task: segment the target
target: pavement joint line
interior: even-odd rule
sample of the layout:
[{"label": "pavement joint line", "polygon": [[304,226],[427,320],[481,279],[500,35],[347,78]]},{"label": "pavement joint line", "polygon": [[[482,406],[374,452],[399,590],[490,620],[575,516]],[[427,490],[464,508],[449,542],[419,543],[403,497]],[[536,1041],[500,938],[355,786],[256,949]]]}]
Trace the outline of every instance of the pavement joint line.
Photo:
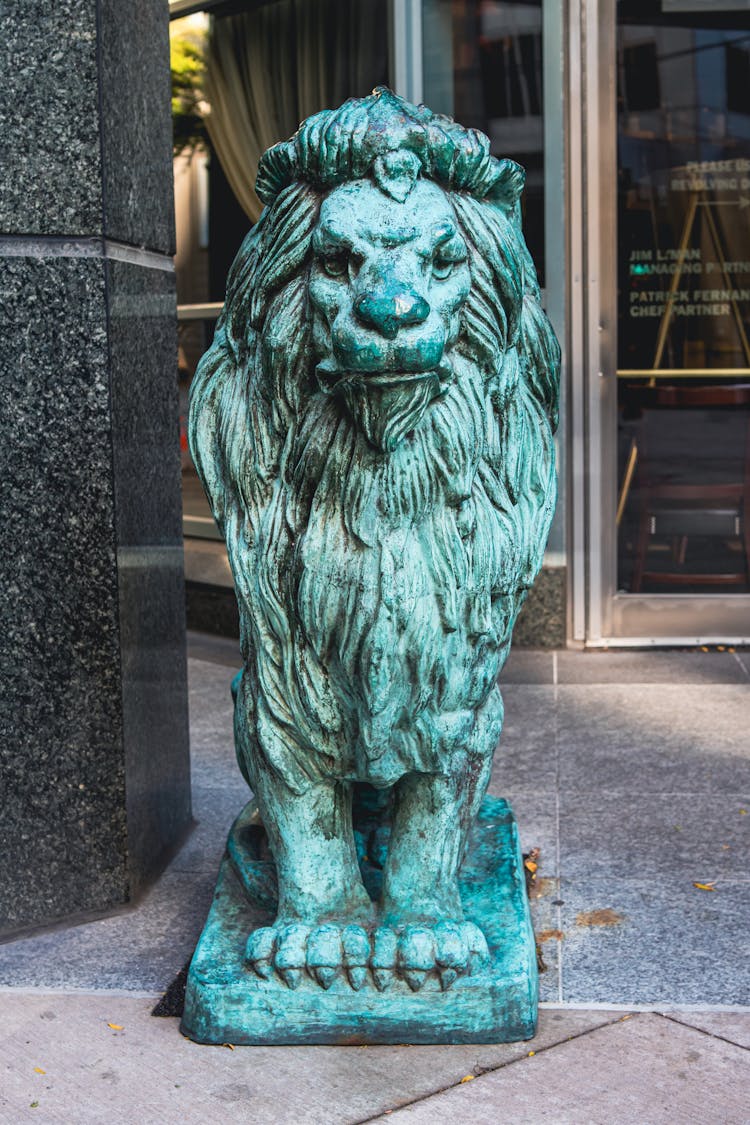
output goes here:
[{"label": "pavement joint line", "polygon": [[704,1028],[695,1026],[677,1018],[668,1012],[658,1013],[671,1022],[679,1026],[698,1033],[739,1048],[746,1051],[750,1051],[750,1048],[714,1031]]},{"label": "pavement joint line", "polygon": [[[384,1116],[397,1110],[406,1109],[463,1085],[461,1078],[456,1082],[447,1084],[429,1093],[394,1106],[373,1116],[353,1121],[349,1125],[371,1125],[375,1122],[381,1121]],[[620,1024],[627,1016],[618,1016],[612,1020],[604,1022],[593,1028],[588,1028],[559,1040],[554,1043],[540,1047],[536,1050],[531,1047],[534,1056],[538,1057],[566,1043],[575,1041],[593,1033]],[[502,1062],[495,1066],[473,1068],[478,1072],[473,1076],[476,1079],[520,1063],[529,1061],[530,1056],[528,1052],[517,1058]],[[526,1041],[531,1045],[534,1039]],[[637,1013],[629,1013],[637,1017]],[[476,1044],[477,1048],[484,1045]]]},{"label": "pavement joint line", "polygon": [[106,988],[84,987],[18,986],[0,984],[0,994],[60,997],[73,996],[79,997],[83,996],[98,997],[107,996],[115,998],[136,999],[152,1002],[158,1001],[164,995],[163,991],[155,991],[131,990],[119,988],[110,989]]},{"label": "pavement joint line", "polygon": [[747,680],[750,681],[750,671],[743,660],[739,654],[736,652],[732,654],[739,665]]},{"label": "pavement joint line", "polygon": [[539,1005],[540,1009],[551,1010],[613,1011],[639,1013],[655,1013],[665,1015],[670,1012],[697,1013],[725,1013],[750,1014],[750,1005],[704,1004],[686,1004],[655,1002],[650,1004],[638,1003],[571,1001],[560,1002],[542,1001]]},{"label": "pavement joint line", "polygon": [[[740,801],[737,789],[719,789],[713,788],[704,790],[687,790],[649,791],[646,798],[672,798],[679,797],[694,798],[699,797],[708,799],[733,798]],[[603,789],[562,788],[559,792],[565,796],[577,796],[581,794],[590,794],[598,796],[606,796],[619,797],[625,792],[633,793],[632,783],[629,789]],[[536,793],[545,791],[534,789],[531,785],[508,792],[521,791]]]},{"label": "pavement joint line", "polygon": [[[750,1014],[750,1006],[744,1005],[709,1004],[664,1004],[664,1002],[650,1004],[583,1001],[542,1001],[539,1005],[540,1010],[555,1011],[596,1011],[627,1013],[655,1013],[670,1018],[670,1013],[700,1014],[723,1013]],[[132,990],[117,988],[30,986],[17,986],[0,984],[0,994],[67,996],[107,996],[155,1001],[161,998],[163,991]]]},{"label": "pavement joint line", "polygon": [[[555,796],[555,864],[557,883],[557,899],[562,904],[562,875],[561,812],[560,803],[561,757],[559,731],[559,699],[557,654],[555,651],[553,665],[553,696],[554,700],[553,725],[555,768],[554,792]],[[565,952],[562,941],[558,940],[556,944],[557,960],[557,1000],[562,1004],[564,997],[563,979],[565,959]],[[555,909],[556,928],[562,934],[563,924],[562,905],[558,905]]]}]

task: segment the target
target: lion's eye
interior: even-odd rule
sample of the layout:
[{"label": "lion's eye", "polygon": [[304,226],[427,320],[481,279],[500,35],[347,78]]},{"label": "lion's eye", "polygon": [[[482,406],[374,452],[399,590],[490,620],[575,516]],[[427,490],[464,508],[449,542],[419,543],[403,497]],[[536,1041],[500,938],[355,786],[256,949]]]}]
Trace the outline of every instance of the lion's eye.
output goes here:
[{"label": "lion's eye", "polygon": [[348,256],[344,254],[329,256],[325,257],[322,262],[324,272],[331,277],[340,277],[346,274],[348,269]]},{"label": "lion's eye", "polygon": [[455,261],[445,258],[437,258],[433,261],[432,272],[434,277],[441,280],[448,278],[457,263]]}]

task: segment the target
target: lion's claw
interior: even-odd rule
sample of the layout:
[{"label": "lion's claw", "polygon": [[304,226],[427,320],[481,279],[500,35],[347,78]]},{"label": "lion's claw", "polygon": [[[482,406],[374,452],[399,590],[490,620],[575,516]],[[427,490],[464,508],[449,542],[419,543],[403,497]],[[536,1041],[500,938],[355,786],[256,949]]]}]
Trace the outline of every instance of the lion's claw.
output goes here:
[{"label": "lion's claw", "polygon": [[338,927],[331,925],[322,925],[310,931],[307,943],[307,968],[313,978],[325,990],[329,989],[339,973],[342,962],[342,935]]},{"label": "lion's claw", "polygon": [[455,969],[449,968],[442,969],[439,966],[438,971],[438,977],[442,991],[447,991],[458,977],[458,973]]},{"label": "lion's claw", "polygon": [[348,981],[354,991],[359,991],[366,981],[368,964],[370,955],[370,942],[368,934],[361,926],[349,925],[344,928],[341,935],[343,951],[343,961]]},{"label": "lion's claw", "polygon": [[466,932],[466,924],[461,924],[449,922],[441,922],[434,929],[436,949],[435,960],[441,989],[446,992],[459,976],[466,972],[470,959],[469,941]]},{"label": "lion's claw", "polygon": [[246,959],[249,965],[261,979],[271,979],[274,969],[272,962],[273,955],[276,944],[276,931],[270,927],[263,927],[253,931],[248,940],[246,950]]},{"label": "lion's claw", "polygon": [[399,937],[398,964],[399,972],[412,991],[419,991],[423,985],[428,973],[435,968],[435,947],[432,929],[427,927],[407,926]]},{"label": "lion's claw", "polygon": [[399,927],[381,926],[369,933],[360,925],[339,926],[329,923],[311,927],[297,922],[275,927],[263,927],[253,932],[248,940],[246,954],[247,965],[263,980],[269,980],[275,972],[284,984],[293,990],[299,987],[306,975],[327,991],[340,976],[357,992],[367,983],[369,969],[375,989],[382,992],[400,979],[414,992],[419,992],[430,978],[436,978],[442,991],[447,991],[459,977],[471,975],[485,967],[489,958],[486,940],[478,926],[464,921],[444,921],[432,925],[423,923]]},{"label": "lion's claw", "polygon": [[277,972],[287,986],[294,991],[301,983],[306,962],[306,944],[309,931],[307,926],[297,923],[291,923],[278,931],[274,963]]},{"label": "lion's claw", "polygon": [[359,991],[367,981],[367,966],[354,966],[347,969],[346,975],[350,985],[354,991]]},{"label": "lion's claw", "polygon": [[375,986],[380,991],[384,991],[393,982],[395,974],[397,949],[397,935],[395,931],[387,927],[380,927],[375,930],[373,937],[373,950],[370,962]]},{"label": "lion's claw", "polygon": [[291,990],[296,990],[301,982],[303,977],[303,970],[296,968],[279,968],[277,965],[277,971],[284,984]]},{"label": "lion's claw", "polygon": [[469,946],[469,954],[477,969],[486,967],[490,959],[490,955],[485,936],[477,926],[471,923],[463,923]]}]

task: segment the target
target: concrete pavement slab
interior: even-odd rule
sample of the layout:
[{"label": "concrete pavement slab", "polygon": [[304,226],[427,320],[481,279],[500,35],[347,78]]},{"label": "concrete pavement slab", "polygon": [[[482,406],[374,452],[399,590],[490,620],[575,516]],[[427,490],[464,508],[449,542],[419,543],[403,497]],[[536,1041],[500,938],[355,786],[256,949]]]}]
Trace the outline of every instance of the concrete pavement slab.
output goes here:
[{"label": "concrete pavement slab", "polygon": [[750,684],[738,685],[615,685],[561,686],[558,690],[558,727],[559,783],[561,790],[584,792],[601,791],[633,793],[635,784],[639,793],[733,793],[750,789],[750,759],[747,734],[750,709]]},{"label": "concrete pavement slab", "polygon": [[541,651],[518,649],[512,649],[509,657],[500,675],[500,682],[501,688],[508,684],[516,683],[525,684],[550,684],[554,683],[556,653],[549,651]]},{"label": "concrete pavement slab", "polygon": [[625,794],[561,791],[560,796],[560,872],[563,877],[578,881],[596,877],[663,880],[666,874],[683,884],[750,880],[750,811],[750,790],[743,792],[711,794],[653,793],[647,791]]},{"label": "concrete pavement slab", "polygon": [[[731,1042],[750,1050],[750,1011],[745,1012],[668,1012],[669,1017],[677,1021],[717,1037]],[[750,1089],[748,1095],[748,1101],[750,1105]]]},{"label": "concrete pavement slab", "polygon": [[561,909],[557,904],[559,900],[559,879],[541,878],[532,889],[530,898],[532,919],[538,950],[541,954],[542,960],[539,979],[540,1001],[545,1002],[558,1003],[562,1001],[562,950]]},{"label": "concrete pavement slab", "polygon": [[629,651],[589,650],[584,652],[564,651],[557,654],[557,676],[559,684],[714,684],[747,682],[746,670],[735,654],[728,652],[684,652],[669,650]]},{"label": "concrete pavement slab", "polygon": [[193,951],[213,897],[215,871],[167,872],[136,906],[109,917],[39,934],[0,946],[0,985],[70,989],[123,989],[133,991],[164,991]]},{"label": "concrete pavement slab", "polygon": [[539,877],[556,877],[558,872],[557,857],[557,804],[555,794],[539,793],[525,789],[521,790],[507,788],[491,780],[488,793],[495,796],[501,796],[508,800],[512,807],[517,820],[522,848],[525,853],[534,848],[540,848],[540,862]]},{"label": "concrete pavement slab", "polygon": [[556,690],[550,686],[512,684],[502,689],[505,711],[503,730],[494,758],[492,784],[505,791],[526,788],[539,792],[554,792],[557,787],[557,745]]},{"label": "concrete pavement slab", "polygon": [[497,1125],[501,1121],[521,1125],[537,1125],[544,1121],[557,1125],[730,1125],[747,1125],[750,1115],[747,1092],[750,1087],[750,1054],[741,1048],[651,1014],[644,1013],[590,1032],[551,1050],[537,1050],[534,1055],[374,1120],[396,1125],[439,1125],[444,1122],[469,1122],[473,1125]]},{"label": "concrete pavement slab", "polygon": [[606,1012],[541,1012],[540,1031],[532,1043],[491,1046],[329,1048],[325,1047],[285,1047],[229,1048],[199,1046],[179,1036],[176,1020],[150,1017],[151,1001],[111,995],[69,996],[0,992],[0,1089],[6,1102],[0,1121],[15,1125],[23,1122],[98,1125],[110,1120],[141,1125],[246,1125],[324,1125],[360,1121],[383,1113],[391,1107],[457,1084],[464,1075],[502,1066],[525,1057],[530,1049],[542,1050],[604,1025],[616,1017]]},{"label": "concrete pavement slab", "polygon": [[224,665],[238,671],[242,664],[239,640],[202,633],[192,630],[187,631],[187,648],[189,658]]},{"label": "concrete pavement slab", "polygon": [[232,760],[234,755],[233,708],[230,689],[234,670],[226,665],[191,659],[188,666],[190,697],[189,701],[191,756],[194,763],[201,765],[205,759],[223,761]]},{"label": "concrete pavement slab", "polygon": [[722,882],[713,893],[694,888],[689,878],[679,881],[674,877],[644,881],[611,878],[605,875],[576,881],[561,880],[562,918],[562,997],[564,1002],[659,1005],[750,1005],[750,965],[747,920],[750,916],[750,883]]},{"label": "concrete pavement slab", "polygon": [[211,872],[215,878],[223,855],[229,830],[236,816],[250,798],[250,791],[237,769],[236,775],[222,786],[196,786],[193,791],[193,814],[196,822],[192,834],[170,865],[169,872],[185,872],[190,871]]}]

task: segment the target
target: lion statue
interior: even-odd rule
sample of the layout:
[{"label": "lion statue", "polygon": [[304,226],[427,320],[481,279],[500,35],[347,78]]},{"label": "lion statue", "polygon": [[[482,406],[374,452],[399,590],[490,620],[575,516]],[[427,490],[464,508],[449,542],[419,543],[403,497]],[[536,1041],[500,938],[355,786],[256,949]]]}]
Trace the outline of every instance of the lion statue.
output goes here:
[{"label": "lion statue", "polygon": [[[557,495],[553,457],[560,349],[541,306],[535,271],[521,232],[522,167],[490,156],[488,138],[381,89],[305,120],[293,138],[270,149],[261,160],[256,191],[267,207],[238,252],[212,346],[200,364],[191,393],[190,436],[192,455],[228,547],[240,611],[243,670],[235,704],[235,737],[239,765],[256,798],[278,873],[277,920],[249,935],[246,963],[261,977],[296,987],[304,976],[326,989],[337,976],[359,990],[370,978],[379,990],[398,978],[416,991],[431,974],[443,989],[487,961],[483,932],[464,919],[457,878],[469,832],[486,789],[504,714],[496,679],[509,650],[514,621],[540,566]],[[363,783],[387,797],[390,836],[377,901],[364,888],[353,836],[352,791]]]}]

